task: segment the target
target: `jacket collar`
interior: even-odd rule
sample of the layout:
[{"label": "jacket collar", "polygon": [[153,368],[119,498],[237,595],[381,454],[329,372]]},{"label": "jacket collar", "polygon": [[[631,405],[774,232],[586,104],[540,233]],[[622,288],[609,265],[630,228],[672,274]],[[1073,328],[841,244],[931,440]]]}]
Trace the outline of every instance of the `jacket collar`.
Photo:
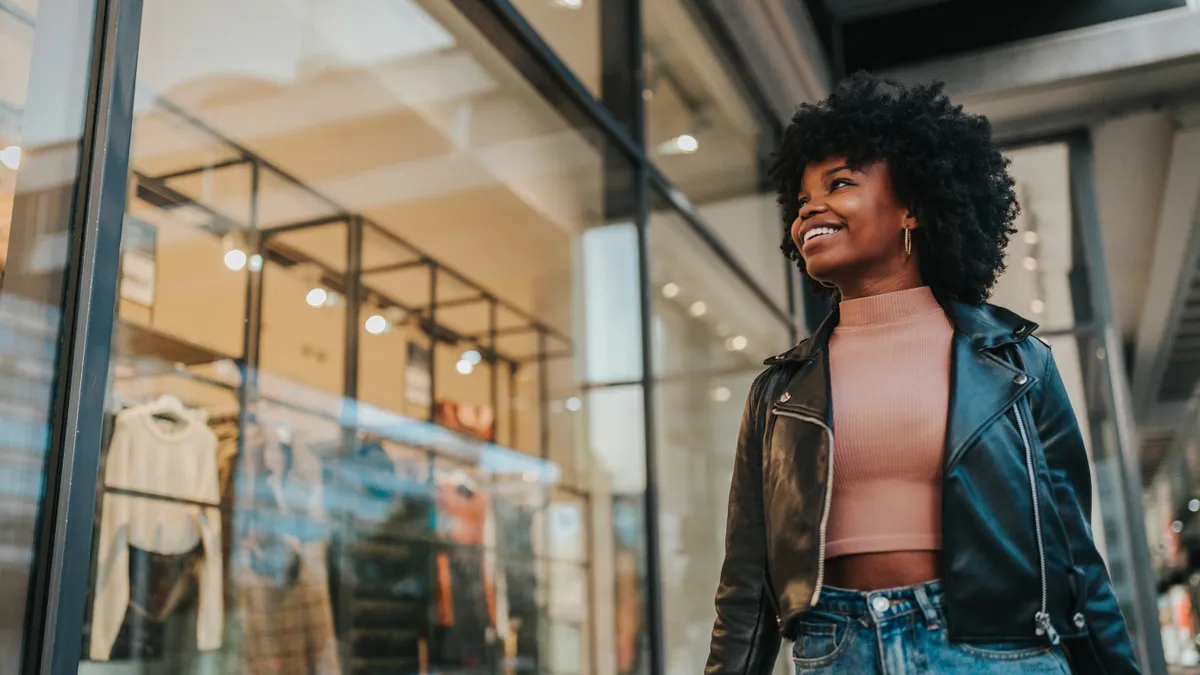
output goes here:
[{"label": "jacket collar", "polygon": [[[1007,309],[989,304],[969,304],[935,294],[958,334],[965,337],[976,351],[990,350],[1023,341],[1038,328],[1038,324],[1027,320]],[[830,338],[839,321],[839,313],[836,306],[811,336],[792,349],[764,360],[764,365],[805,362],[826,350]]]},{"label": "jacket collar", "polygon": [[[944,459],[947,470],[957,463],[981,428],[1010,407],[1036,383],[1036,377],[1023,371],[1023,366],[992,352],[998,348],[1023,341],[1038,327],[1005,308],[964,303],[938,296],[939,301],[955,329],[951,348],[952,374]],[[800,366],[782,394],[773,404],[821,419],[832,429],[833,423],[829,387],[828,342],[839,319],[836,307],[812,336],[793,349],[767,360],[766,365],[796,364]]]}]

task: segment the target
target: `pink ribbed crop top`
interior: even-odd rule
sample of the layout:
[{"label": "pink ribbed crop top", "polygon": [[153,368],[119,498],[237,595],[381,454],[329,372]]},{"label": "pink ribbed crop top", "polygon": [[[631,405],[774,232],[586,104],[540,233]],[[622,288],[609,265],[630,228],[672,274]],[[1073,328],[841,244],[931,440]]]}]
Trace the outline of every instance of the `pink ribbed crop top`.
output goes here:
[{"label": "pink ribbed crop top", "polygon": [[862,553],[941,549],[941,480],[950,388],[952,325],[928,287],[840,302],[840,322],[830,338],[829,355],[835,445],[832,501],[826,535],[826,558]]}]

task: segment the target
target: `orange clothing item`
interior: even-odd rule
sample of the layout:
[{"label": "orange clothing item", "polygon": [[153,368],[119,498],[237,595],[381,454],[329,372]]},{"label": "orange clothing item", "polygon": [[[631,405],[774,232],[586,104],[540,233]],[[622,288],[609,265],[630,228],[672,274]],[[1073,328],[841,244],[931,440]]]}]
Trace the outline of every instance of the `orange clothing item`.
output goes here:
[{"label": "orange clothing item", "polygon": [[916,550],[941,550],[941,481],[950,389],[952,324],[928,287],[920,288],[841,302],[839,323],[829,342],[829,357],[835,443],[833,490],[827,532],[826,558],[865,553]]},{"label": "orange clothing item", "polygon": [[[484,549],[487,543],[485,536],[491,507],[488,495],[481,491],[465,489],[453,481],[439,481],[437,493],[438,527],[439,533],[455,543]],[[437,555],[436,566],[438,587],[436,596],[438,603],[438,625],[449,626],[454,624],[451,568],[448,553],[442,552]],[[489,621],[492,626],[496,626],[496,605],[494,573],[487,556],[483,554],[480,575],[483,580]]]}]

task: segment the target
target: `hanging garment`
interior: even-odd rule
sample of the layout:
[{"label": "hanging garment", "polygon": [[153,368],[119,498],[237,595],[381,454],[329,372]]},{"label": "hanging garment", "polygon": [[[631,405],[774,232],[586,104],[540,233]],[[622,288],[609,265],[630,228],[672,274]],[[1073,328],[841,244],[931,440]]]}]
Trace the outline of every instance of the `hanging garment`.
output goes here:
[{"label": "hanging garment", "polygon": [[348,649],[354,675],[428,673],[428,655],[431,632],[429,609],[433,588],[431,568],[433,557],[433,495],[426,452],[367,440],[328,469],[338,490],[330,490],[330,509],[348,516],[353,524],[337,562],[342,571],[338,606],[349,637]]},{"label": "hanging garment", "polygon": [[[108,660],[125,621],[161,620],[180,607],[179,594],[161,589],[177,587],[181,575],[191,573],[197,576],[197,647],[203,652],[221,647],[223,624],[221,533],[215,435],[203,422],[203,415],[166,400],[167,405],[154,404],[125,410],[117,416],[106,460],[89,654],[93,660]],[[151,576],[169,574],[177,578],[146,581],[138,586],[147,590],[148,597],[131,597],[130,568],[131,548],[157,556],[144,567]],[[197,565],[185,559],[198,556],[203,557]]]},{"label": "hanging garment", "polygon": [[495,525],[488,496],[471,485],[465,477],[453,473],[438,479],[437,504],[438,532],[453,544],[438,554],[436,565],[438,576],[437,636],[435,654],[440,664],[469,670],[490,668],[496,656],[489,637],[496,629],[496,612],[494,578]]},{"label": "hanging garment", "polygon": [[288,543],[289,555],[284,555],[277,564],[266,561],[251,562],[249,552],[240,552],[239,561],[233,575],[238,601],[238,611],[242,632],[242,675],[340,675],[340,671],[325,561],[325,544],[318,542],[303,543],[292,538]]}]

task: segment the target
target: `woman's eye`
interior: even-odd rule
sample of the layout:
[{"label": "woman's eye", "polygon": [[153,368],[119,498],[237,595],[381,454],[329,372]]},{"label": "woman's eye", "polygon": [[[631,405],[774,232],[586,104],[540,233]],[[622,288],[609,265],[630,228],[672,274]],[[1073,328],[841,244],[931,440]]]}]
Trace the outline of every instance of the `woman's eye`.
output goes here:
[{"label": "woman's eye", "polygon": [[844,186],[852,185],[853,183],[847,179],[843,178],[835,178],[831,183],[830,190],[832,191]]},{"label": "woman's eye", "polygon": [[797,203],[798,205],[798,210],[803,208],[807,202],[807,199],[799,199]]}]

